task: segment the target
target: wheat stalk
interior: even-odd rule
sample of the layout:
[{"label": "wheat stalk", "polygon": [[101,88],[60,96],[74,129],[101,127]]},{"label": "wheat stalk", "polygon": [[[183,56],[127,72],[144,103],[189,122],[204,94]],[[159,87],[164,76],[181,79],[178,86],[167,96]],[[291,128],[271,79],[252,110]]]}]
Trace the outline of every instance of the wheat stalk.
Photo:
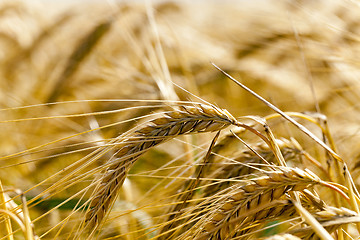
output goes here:
[{"label": "wheat stalk", "polygon": [[119,151],[117,152],[115,160],[109,163],[107,170],[103,173],[90,201],[90,206],[86,214],[85,223],[88,228],[94,230],[99,226],[116,198],[118,191],[122,185],[129,169],[141,155],[152,147],[157,145],[165,141],[180,135],[204,132],[210,132],[220,130],[230,125],[241,125],[234,117],[225,110],[220,109],[214,106],[200,104],[196,106],[182,106],[180,110],[176,110],[169,112],[164,116],[153,120],[146,126],[136,131],[133,136],[128,137],[120,143]]}]

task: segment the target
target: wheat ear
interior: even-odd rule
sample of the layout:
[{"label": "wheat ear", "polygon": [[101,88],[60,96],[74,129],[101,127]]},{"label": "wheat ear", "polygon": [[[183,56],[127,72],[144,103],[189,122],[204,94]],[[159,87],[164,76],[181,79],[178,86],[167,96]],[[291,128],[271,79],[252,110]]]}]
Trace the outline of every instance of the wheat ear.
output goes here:
[{"label": "wheat ear", "polygon": [[129,169],[142,154],[152,147],[177,136],[196,133],[218,131],[232,124],[239,125],[236,119],[226,111],[213,106],[199,104],[196,106],[182,106],[180,110],[176,110],[169,112],[164,116],[153,120],[147,125],[134,132],[134,134],[123,140],[119,145],[119,150],[116,155],[116,159],[108,163],[109,167],[102,175],[98,185],[95,190],[90,200],[90,206],[86,214],[85,221],[85,225],[92,230],[96,229],[101,223],[104,217],[113,203],[125,179]]},{"label": "wheat ear", "polygon": [[[342,226],[351,223],[355,223],[360,221],[360,217],[357,213],[353,211],[343,207],[339,208],[328,206],[323,210],[318,212],[312,213],[313,217],[322,225],[329,234],[334,232]],[[302,239],[309,240],[320,240],[321,238],[317,236],[313,228],[309,226],[302,226],[302,228],[296,229],[289,232]]]},{"label": "wheat ear", "polygon": [[238,218],[237,216],[245,215],[245,217],[236,221],[242,224],[252,220],[246,217],[246,212],[254,208],[260,208],[260,206],[281,198],[285,194],[290,191],[298,191],[303,190],[315,184],[319,184],[322,182],[319,178],[309,171],[304,171],[300,169],[296,168],[280,167],[278,171],[273,171],[269,172],[264,176],[250,180],[245,185],[233,186],[231,191],[218,201],[220,205],[215,206],[215,209],[211,210],[207,220],[203,221],[204,225],[198,229],[202,232],[198,235],[198,239],[227,239],[229,234],[236,234],[232,231],[236,225],[238,228],[238,224],[230,223],[232,218]]},{"label": "wheat ear", "polygon": [[[266,205],[262,204],[258,207],[250,210],[246,212],[247,217],[244,220],[243,216],[233,217],[231,220],[232,223],[238,223],[234,228],[236,230],[232,231],[236,234],[237,239],[250,239],[254,238],[257,234],[267,227],[269,222],[287,222],[288,220],[295,221],[300,220],[293,216],[298,216],[296,208],[292,202],[289,194],[284,194],[279,200],[275,200],[270,202]],[[312,214],[320,213],[325,211],[329,208],[326,203],[307,189],[305,189],[298,193],[299,199],[302,206],[308,211]],[[303,225],[297,225],[299,228],[303,227]],[[238,219],[243,220],[239,222]],[[296,225],[295,222],[292,224]]]}]

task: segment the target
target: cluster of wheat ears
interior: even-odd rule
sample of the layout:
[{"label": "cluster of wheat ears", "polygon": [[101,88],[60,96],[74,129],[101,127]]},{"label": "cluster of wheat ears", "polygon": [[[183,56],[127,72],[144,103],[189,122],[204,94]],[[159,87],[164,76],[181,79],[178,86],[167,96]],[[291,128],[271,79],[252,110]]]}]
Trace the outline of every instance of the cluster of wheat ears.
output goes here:
[{"label": "cluster of wheat ears", "polygon": [[76,7],[54,2],[3,1],[0,8],[0,239],[127,239],[220,239],[358,239],[360,234],[359,158],[360,154],[358,91],[360,74],[358,60],[360,26],[356,2],[322,1],[260,1],[239,3],[235,1],[186,3],[94,2]]}]

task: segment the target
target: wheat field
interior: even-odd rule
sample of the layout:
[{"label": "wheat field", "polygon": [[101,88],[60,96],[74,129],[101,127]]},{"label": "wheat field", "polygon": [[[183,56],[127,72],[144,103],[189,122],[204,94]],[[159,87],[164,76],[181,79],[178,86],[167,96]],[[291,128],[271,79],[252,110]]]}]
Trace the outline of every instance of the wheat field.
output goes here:
[{"label": "wheat field", "polygon": [[75,3],[55,1],[8,1],[0,1],[0,239],[8,240],[63,239],[160,239],[190,240],[261,239],[273,240],[290,239],[359,239],[360,233],[360,132],[360,75],[358,58],[360,51],[360,6],[357,0],[289,1],[88,1]]}]

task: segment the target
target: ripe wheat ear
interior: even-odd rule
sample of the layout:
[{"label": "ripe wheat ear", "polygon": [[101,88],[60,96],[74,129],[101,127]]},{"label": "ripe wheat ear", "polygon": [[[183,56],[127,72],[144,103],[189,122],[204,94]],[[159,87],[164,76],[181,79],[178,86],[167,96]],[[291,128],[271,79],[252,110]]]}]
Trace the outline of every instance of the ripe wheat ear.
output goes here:
[{"label": "ripe wheat ear", "polygon": [[94,191],[90,200],[90,206],[86,214],[85,221],[85,226],[89,229],[93,231],[97,229],[113,204],[130,168],[136,161],[139,157],[152,147],[180,135],[190,134],[204,132],[218,131],[230,125],[242,126],[228,111],[209,105],[199,104],[195,106],[181,106],[179,110],[176,110],[166,113],[165,116],[152,120],[148,125],[134,132],[131,136],[124,139],[119,143],[119,149],[116,155],[116,159],[108,163],[109,166],[99,179],[99,183]]}]

